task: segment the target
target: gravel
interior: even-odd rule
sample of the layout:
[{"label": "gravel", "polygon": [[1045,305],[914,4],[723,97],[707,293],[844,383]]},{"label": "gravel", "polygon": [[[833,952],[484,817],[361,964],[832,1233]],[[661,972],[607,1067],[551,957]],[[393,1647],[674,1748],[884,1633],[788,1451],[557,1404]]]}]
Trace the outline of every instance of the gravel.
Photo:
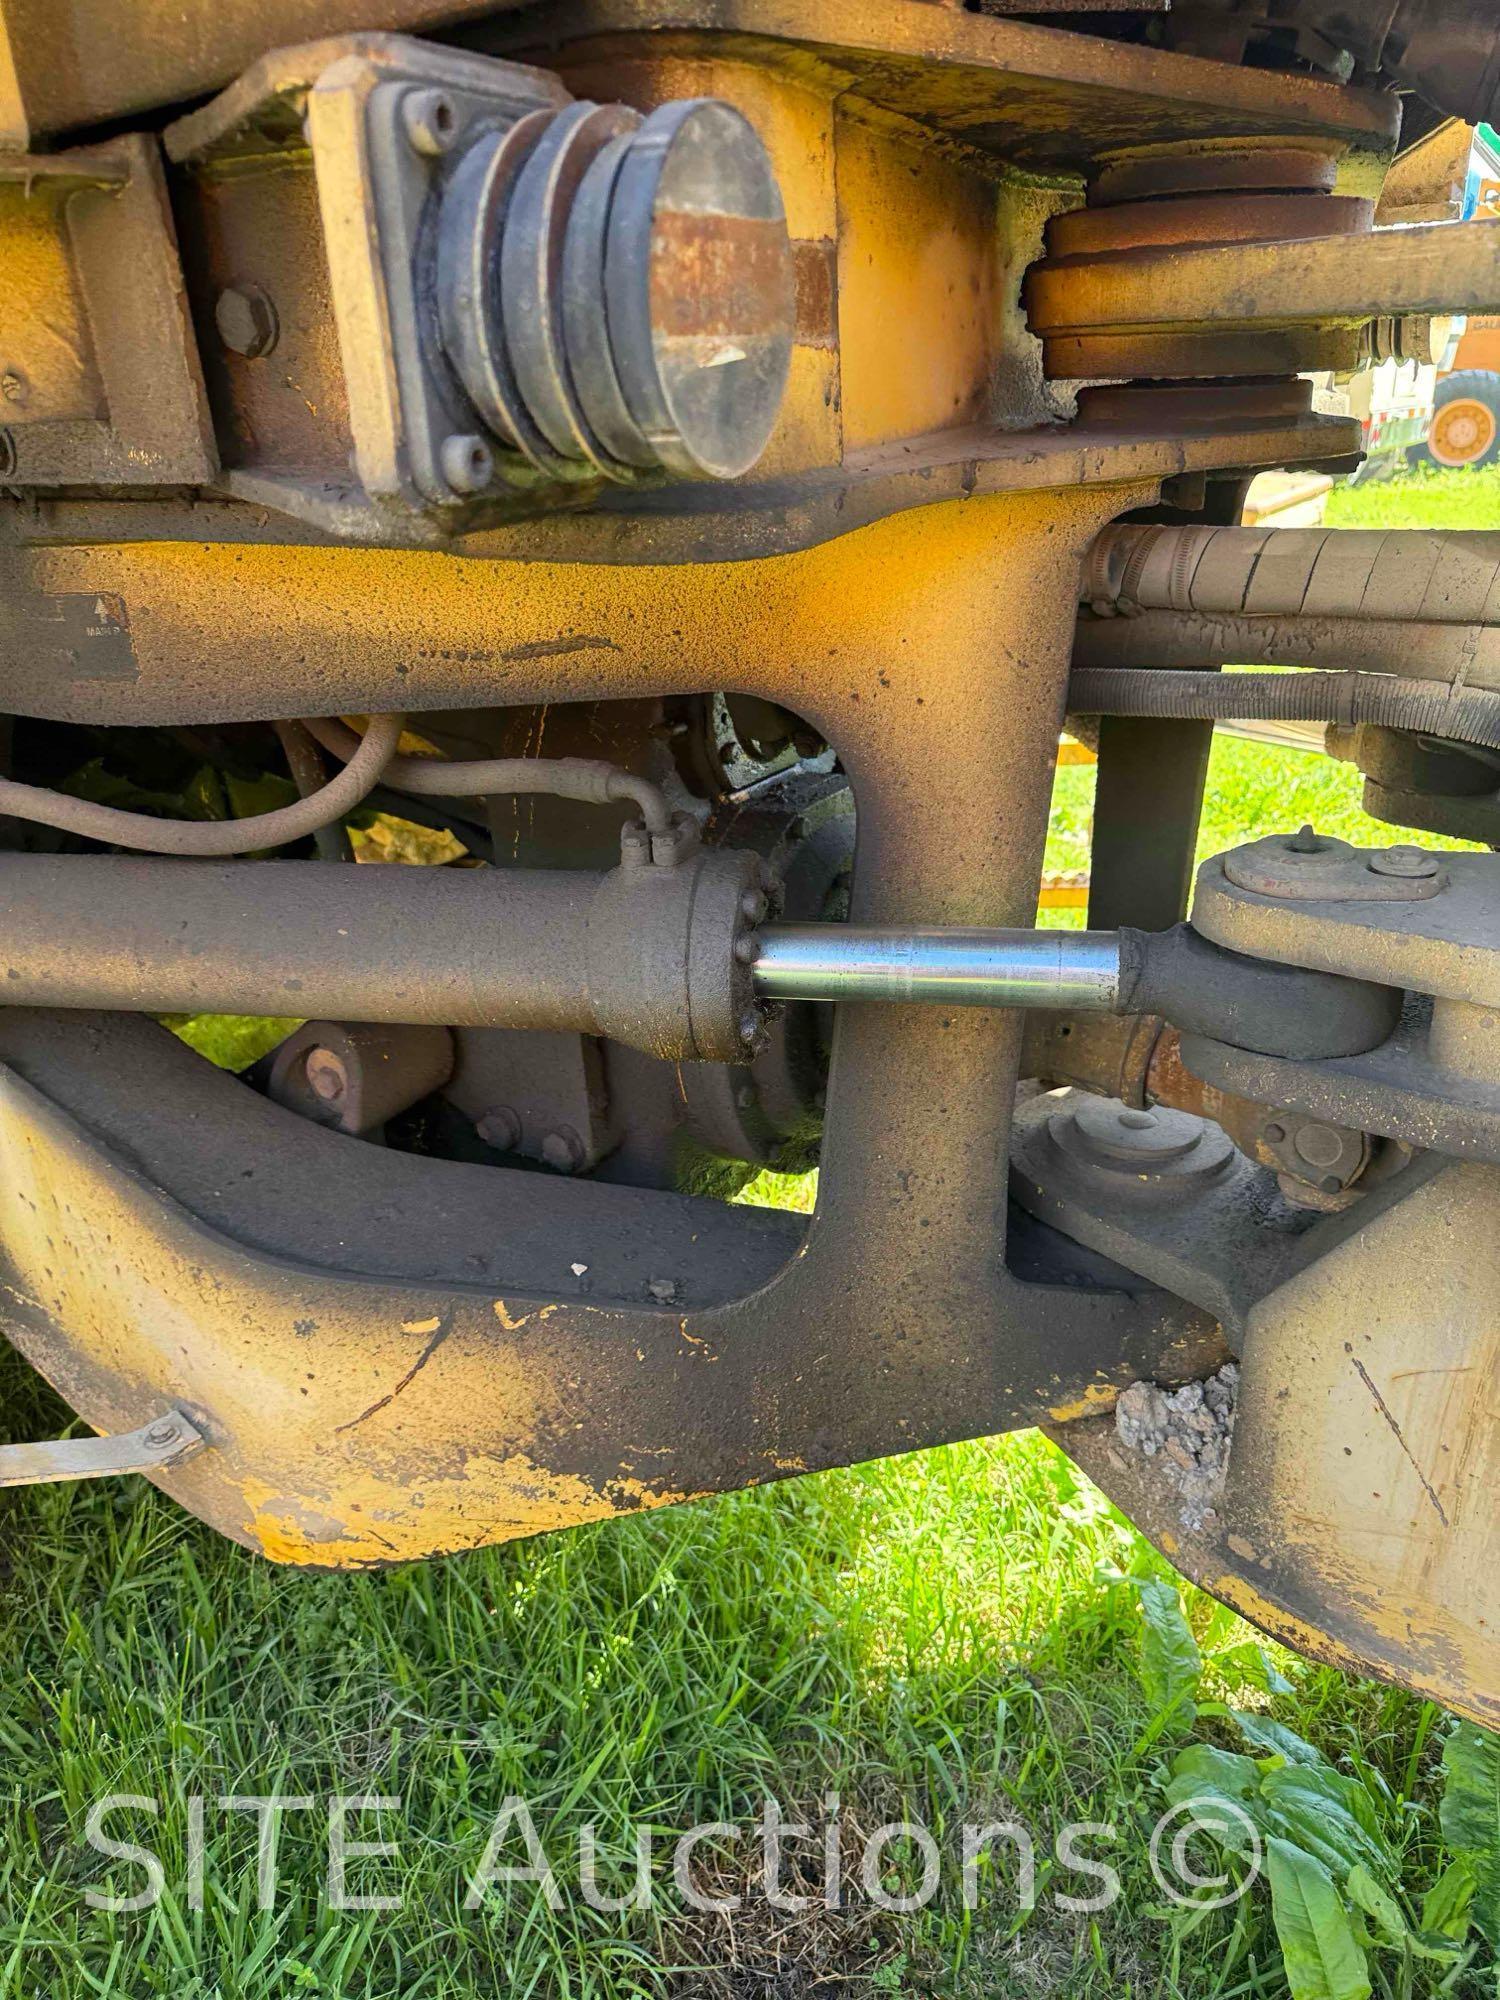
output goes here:
[{"label": "gravel", "polygon": [[1200,1531],[1210,1523],[1224,1482],[1230,1451],[1239,1378],[1238,1366],[1230,1361],[1209,1379],[1169,1390],[1147,1381],[1136,1381],[1118,1397],[1115,1415],[1117,1438],[1128,1449],[1159,1462],[1160,1474],[1181,1498],[1181,1524],[1190,1531]]}]

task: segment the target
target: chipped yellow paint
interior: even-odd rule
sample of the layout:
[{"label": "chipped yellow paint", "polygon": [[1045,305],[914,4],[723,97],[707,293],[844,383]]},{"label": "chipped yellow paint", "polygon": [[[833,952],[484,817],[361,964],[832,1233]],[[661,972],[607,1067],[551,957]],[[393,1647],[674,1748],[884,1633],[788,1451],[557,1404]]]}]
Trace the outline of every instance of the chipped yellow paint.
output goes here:
[{"label": "chipped yellow paint", "polygon": [[1099,1415],[1113,1408],[1118,1398],[1119,1390],[1117,1384],[1101,1382],[1088,1385],[1080,1398],[1066,1404],[1051,1407],[1048,1413],[1052,1420],[1059,1423],[1068,1423]]},{"label": "chipped yellow paint", "polygon": [[401,1325],[404,1332],[412,1334],[429,1334],[438,1330],[442,1323],[441,1317],[436,1315],[428,1318],[402,1320]]},{"label": "chipped yellow paint", "polygon": [[557,1303],[542,1305],[528,1312],[517,1315],[512,1315],[506,1301],[497,1299],[493,1303],[493,1312],[503,1328],[508,1332],[520,1331],[532,1323],[541,1323],[563,1309],[562,1305]]},{"label": "chipped yellow paint", "polygon": [[[636,1478],[616,1476],[599,1488],[578,1475],[555,1473],[516,1451],[503,1458],[469,1453],[460,1477],[424,1481],[421,1507],[413,1512],[405,1497],[375,1475],[353,1469],[338,1481],[337,1496],[291,1496],[252,1476],[240,1482],[248,1511],[244,1532],[268,1559],[282,1564],[342,1569],[379,1566],[552,1531],[619,1514],[667,1506],[705,1497],[703,1492],[655,1488]],[[335,1520],[328,1511],[335,1503],[341,1511]]]}]

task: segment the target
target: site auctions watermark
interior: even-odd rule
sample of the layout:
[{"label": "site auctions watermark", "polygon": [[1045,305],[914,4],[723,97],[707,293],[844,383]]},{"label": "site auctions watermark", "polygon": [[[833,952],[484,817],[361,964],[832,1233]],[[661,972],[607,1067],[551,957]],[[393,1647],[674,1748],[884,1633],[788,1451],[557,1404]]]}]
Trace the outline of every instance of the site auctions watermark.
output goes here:
[{"label": "site auctions watermark", "polygon": [[[1122,1897],[1123,1842],[1140,1843],[1143,1831],[1096,1821],[1069,1822],[1041,1832],[1013,1818],[966,1822],[940,1839],[922,1823],[903,1817],[866,1832],[847,1825],[837,1794],[828,1793],[816,1814],[795,1815],[768,1796],[752,1821],[705,1821],[674,1833],[642,1825],[625,1841],[591,1821],[563,1826],[516,1794],[505,1797],[465,1854],[461,1839],[443,1843],[464,1882],[464,1907],[476,1912],[495,1894],[536,1896],[557,1911],[577,1897],[595,1911],[651,1910],[668,1898],[696,1912],[732,1914],[756,1899],[777,1912],[848,1908],[856,1902],[894,1914],[922,1911],[941,1897],[958,1897],[966,1911],[997,1903],[1028,1913],[1044,1900],[1066,1913],[1105,1912]],[[332,1910],[395,1911],[403,1908],[402,1851],[405,1802],[393,1794],[184,1795],[168,1804],[147,1795],[115,1792],[93,1802],[83,1838],[111,1867],[83,1891],[88,1907],[113,1914],[149,1910],[169,1894],[201,1910],[208,1885],[254,1895],[257,1908],[271,1911],[288,1888],[280,1862],[285,1832],[296,1822],[298,1854],[316,1853],[319,1894]],[[1258,1830],[1230,1799],[1217,1795],[1178,1801],[1153,1824],[1145,1841],[1150,1876],[1170,1904],[1198,1909],[1228,1906],[1244,1895],[1262,1870]],[[232,1832],[254,1821],[254,1865],[237,1867]]]}]

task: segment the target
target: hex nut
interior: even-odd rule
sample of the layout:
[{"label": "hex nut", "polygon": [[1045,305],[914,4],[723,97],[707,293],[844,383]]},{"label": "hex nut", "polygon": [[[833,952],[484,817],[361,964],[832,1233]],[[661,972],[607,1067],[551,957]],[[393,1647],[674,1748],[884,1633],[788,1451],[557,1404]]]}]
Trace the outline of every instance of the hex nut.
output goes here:
[{"label": "hex nut", "polygon": [[456,494],[469,495],[481,493],[491,485],[495,474],[494,456],[488,444],[478,434],[453,434],[444,440],[440,453],[440,463],[444,478]]},{"label": "hex nut", "polygon": [[333,1050],[320,1046],[309,1050],[304,1060],[304,1071],[308,1086],[314,1096],[325,1102],[331,1102],[344,1096],[349,1088],[349,1072],[344,1059]]},{"label": "hex nut", "polygon": [[149,1445],[158,1447],[167,1445],[178,1439],[181,1433],[179,1424],[175,1419],[167,1418],[152,1424],[145,1434],[145,1442]]},{"label": "hex nut", "polygon": [[215,306],[215,322],[222,342],[230,351],[248,359],[262,358],[273,350],[279,337],[279,320],[273,301],[257,284],[245,283],[228,286],[220,293]]}]

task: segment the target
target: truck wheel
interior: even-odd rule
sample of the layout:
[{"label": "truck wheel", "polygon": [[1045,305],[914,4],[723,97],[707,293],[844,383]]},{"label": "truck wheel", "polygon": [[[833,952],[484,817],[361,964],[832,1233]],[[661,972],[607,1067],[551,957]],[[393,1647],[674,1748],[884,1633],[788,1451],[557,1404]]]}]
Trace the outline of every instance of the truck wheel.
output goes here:
[{"label": "truck wheel", "polygon": [[1413,464],[1429,464],[1448,469],[1488,465],[1500,458],[1500,373],[1478,370],[1458,371],[1439,382],[1426,446],[1414,447],[1409,455]]}]

